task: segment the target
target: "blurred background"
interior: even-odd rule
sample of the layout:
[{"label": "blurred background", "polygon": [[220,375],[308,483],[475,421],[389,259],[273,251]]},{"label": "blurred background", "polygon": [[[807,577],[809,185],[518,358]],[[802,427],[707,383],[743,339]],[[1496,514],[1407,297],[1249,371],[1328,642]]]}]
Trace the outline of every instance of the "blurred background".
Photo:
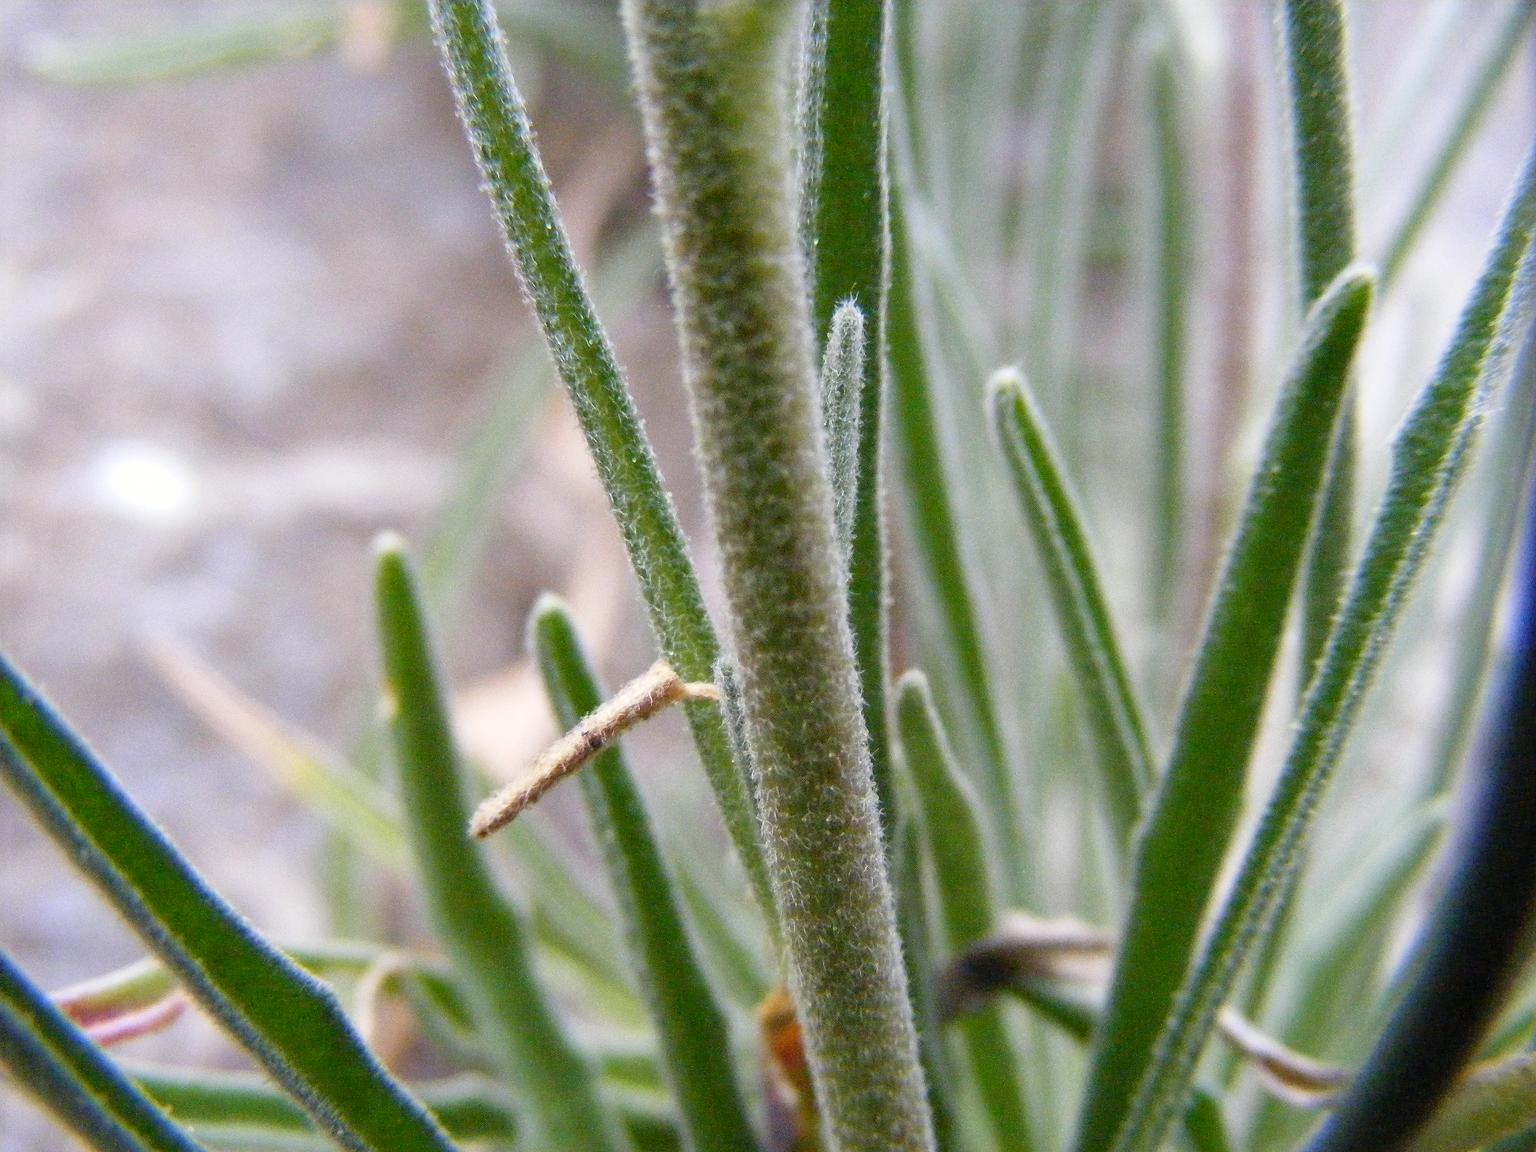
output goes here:
[{"label": "blurred background", "polygon": [[[211,880],[261,928],[282,941],[347,930],[326,896],[333,862],[320,825],[230,737],[254,707],[332,747],[349,750],[367,725],[377,667],[368,590],[370,538],[399,527],[426,555],[466,745],[496,775],[516,770],[551,733],[544,701],[519,665],[525,614],[542,589],[567,595],[612,683],[636,673],[652,659],[627,568],[573,422],[556,389],[479,185],[431,45],[414,7],[375,0],[330,4],[0,1],[0,647],[42,686]],[[514,61],[564,211],[707,574],[710,569],[633,112],[613,4],[552,0],[508,8]],[[1365,391],[1364,440],[1382,445],[1466,291],[1533,123],[1530,66],[1523,59],[1508,79],[1370,342],[1364,373],[1394,383]],[[1214,104],[1203,162],[1215,173],[1244,158],[1251,166],[1252,264],[1283,260],[1287,240],[1268,4],[1188,3],[1207,50],[1198,82]],[[0,943],[47,986],[64,986],[137,958],[141,950],[6,797],[0,800]],[[1425,25],[1459,7],[1469,61],[1506,5],[1374,0],[1354,5],[1362,137],[1372,135]],[[1137,270],[1111,243],[1084,288],[1086,356],[1124,392],[1139,386],[1124,359],[1137,321],[1123,306]],[[1231,245],[1198,252],[1193,420],[1232,392],[1220,350],[1234,313],[1217,307]],[[671,757],[680,729],[669,719],[640,734],[642,777],[674,822],[700,805],[690,759]],[[1096,162],[1106,203],[1134,180],[1140,114],[1123,92],[1105,106]],[[0,1087],[0,1152],[45,1152],[65,1139]],[[1259,364],[1284,345],[1284,286],[1270,279],[1243,312]],[[222,1060],[210,1032],[186,1021],[134,1051]],[[1019,179],[1031,126],[977,145],[996,181]],[[416,929],[400,894],[383,885],[358,918],[408,938]],[[1423,162],[1410,126],[1386,171],[1366,174],[1373,205],[1393,206],[1394,172]],[[1007,295],[1014,270],[958,245],[975,291]],[[1361,214],[1368,253],[1392,211]],[[1090,509],[1115,537],[1114,488]],[[1203,187],[1200,210],[1219,214],[1228,186]],[[1405,717],[1432,683],[1398,685]],[[1111,567],[1135,568],[1137,553],[1109,547]]]}]

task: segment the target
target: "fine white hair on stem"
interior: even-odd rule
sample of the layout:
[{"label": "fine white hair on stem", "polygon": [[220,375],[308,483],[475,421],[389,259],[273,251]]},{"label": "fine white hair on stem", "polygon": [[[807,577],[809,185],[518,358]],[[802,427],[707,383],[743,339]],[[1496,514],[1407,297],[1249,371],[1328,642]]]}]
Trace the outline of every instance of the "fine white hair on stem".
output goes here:
[{"label": "fine white hair on stem", "polygon": [[583,719],[546,750],[523,779],[511,783],[482,802],[471,819],[471,833],[480,839],[500,830],[537,801],[558,782],[577,771],[624,732],[677,702],[721,699],[715,684],[685,682],[666,661],[658,661]]}]

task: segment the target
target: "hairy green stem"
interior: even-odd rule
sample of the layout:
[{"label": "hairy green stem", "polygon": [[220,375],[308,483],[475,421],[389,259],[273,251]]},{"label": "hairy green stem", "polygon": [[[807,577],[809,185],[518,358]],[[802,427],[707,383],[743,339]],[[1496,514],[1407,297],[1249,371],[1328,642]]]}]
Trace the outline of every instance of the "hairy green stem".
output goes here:
[{"label": "hairy green stem", "polygon": [[[1291,119],[1299,281],[1302,309],[1309,309],[1354,257],[1356,245],[1352,108],[1348,68],[1347,17],[1343,0],[1286,0],[1282,26]],[[1302,576],[1302,689],[1322,652],[1347,578],[1354,502],[1355,421],[1353,400],[1345,399],[1319,517]]]},{"label": "hairy green stem", "polygon": [[789,164],[787,49],[796,9],[785,1],[715,5],[703,10],[687,0],[625,0],[624,13],[635,59],[707,496],[722,557],[724,586],[741,681],[765,851],[781,919],[790,988],[800,1016],[823,1126],[833,1152],[924,1152],[932,1147],[932,1133],[882,839],[819,420],[811,325]]}]

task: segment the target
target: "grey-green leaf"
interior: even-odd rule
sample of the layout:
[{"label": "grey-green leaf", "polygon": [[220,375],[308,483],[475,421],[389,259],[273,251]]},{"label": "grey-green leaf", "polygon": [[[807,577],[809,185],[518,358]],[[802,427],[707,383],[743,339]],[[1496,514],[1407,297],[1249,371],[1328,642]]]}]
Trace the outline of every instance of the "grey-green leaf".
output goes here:
[{"label": "grey-green leaf", "polygon": [[1283,632],[1286,613],[1322,487],[1337,416],[1373,294],[1373,278],[1363,271],[1346,271],[1313,309],[1276,409],[1180,709],[1170,757],[1137,847],[1134,892],[1106,1012],[1096,1043],[1077,1146],[1081,1151],[1108,1148],[1122,1128],[1139,1129],[1131,1111],[1139,1086],[1155,1062],[1154,1048],[1194,953],[1203,916],[1239,814],[1247,766]]},{"label": "grey-green leaf", "polygon": [[[580,423],[620,529],[661,650],[683,678],[699,682],[712,676],[718,645],[686,543],[649,442],[607,336],[589,298],[534,143],[527,115],[512,77],[493,6],[486,0],[431,0],[433,22],[463,120],[514,261]],[[765,916],[772,920],[774,913],[743,766],[733,764],[719,710],[693,703],[687,710],[702,762]]]},{"label": "grey-green leaf", "polygon": [[[950,952],[958,951],[987,936],[994,927],[997,898],[976,797],[956,764],[923,675],[910,671],[899,680],[897,692],[897,726],[902,756],[916,788],[918,818],[937,881],[940,914]],[[999,1146],[1021,1152],[1032,1147],[1032,1135],[1022,1092],[1022,1068],[1000,1008],[993,1005],[962,1020],[959,1026],[976,1086]]]},{"label": "grey-green leaf", "polygon": [[[619,748],[600,752],[580,776],[582,791],[617,901],[631,959],[657,1031],[662,1060],[678,1105],[679,1118],[693,1152],[743,1152],[757,1145],[731,1061],[728,1022],[701,968],[684,921],[673,878],[656,841],[649,815]],[[536,605],[530,623],[531,645],[560,724],[569,729],[604,701],[564,604],[547,596]]]},{"label": "grey-green leaf", "polygon": [[521,917],[501,893],[468,833],[469,813],[462,776],[416,586],[400,541],[387,537],[380,543],[376,576],[378,619],[384,661],[386,703],[396,744],[403,812],[433,927],[458,972],[493,1059],[506,1074],[529,1118],[532,1142],[559,1152],[619,1152],[628,1146],[623,1134],[599,1097],[596,1072],[571,1040],[538,976]]},{"label": "grey-green leaf", "polygon": [[1139,1097],[1148,1110],[1144,1129],[1149,1147],[1167,1110],[1175,1106],[1243,959],[1272,928],[1277,887],[1273,879],[1293,869],[1329,778],[1341,756],[1361,704],[1473,446],[1494,369],[1505,365],[1504,349],[1512,327],[1530,313],[1516,290],[1536,226],[1536,151],[1528,155],[1483,272],[1469,298],[1445,355],[1394,439],[1390,477],[1347,596],[1301,710],[1290,749],[1268,805],[1195,968],[1184,979],[1177,1012],[1166,1022],[1155,1073],[1143,1086]]},{"label": "grey-green leaf", "polygon": [[834,312],[822,359],[820,374],[822,417],[838,534],[846,564],[851,558],[858,480],[858,451],[861,422],[860,391],[866,360],[866,335],[863,315],[855,303],[847,300]]},{"label": "grey-green leaf", "polygon": [[353,1030],[333,993],[286,958],[214,893],[67,726],[8,662],[0,657],[0,774],[36,819],[98,887],[180,981],[339,1144],[356,1152],[451,1152],[453,1146],[437,1124],[371,1054]]},{"label": "grey-green leaf", "polygon": [[0,1066],[85,1143],[99,1152],[201,1152],[199,1145],[180,1129],[117,1068],[114,1063],[19,970],[5,953],[0,951]]},{"label": "grey-green leaf", "polygon": [[991,381],[991,415],[1046,576],[1047,587],[1083,702],[1098,759],[1106,804],[1116,845],[1126,852],[1141,813],[1143,793],[1152,782],[1153,765],[1140,705],[1136,699],[1080,511],[1066,479],[1061,461],[1023,377],[1015,369],[1002,369]]}]

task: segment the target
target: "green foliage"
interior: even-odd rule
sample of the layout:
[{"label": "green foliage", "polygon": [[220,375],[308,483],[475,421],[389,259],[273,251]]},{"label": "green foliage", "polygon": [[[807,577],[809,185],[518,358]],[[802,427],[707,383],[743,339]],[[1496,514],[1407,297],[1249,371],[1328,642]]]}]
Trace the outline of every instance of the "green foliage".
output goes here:
[{"label": "green foliage", "polygon": [[[1536,351],[1504,387],[1529,319],[1536,180],[1533,152],[1445,352],[1390,443],[1355,413],[1357,389],[1397,402],[1362,355],[1411,281],[1417,247],[1531,32],[1533,7],[1445,1],[1425,19],[1385,116],[1362,116],[1351,78],[1349,7],[1339,0],[1286,2],[1263,58],[1284,80],[1284,123],[1221,128],[1286,150],[1259,166],[1212,152],[1210,117],[1252,67],[1226,6],[1199,0],[1023,5],[1007,0],[624,0],[621,21],[594,5],[480,0],[386,4],[400,38],[433,30],[502,234],[613,511],[663,663],[606,699],[567,608],[548,596],[533,611],[529,654],[568,742],[557,746],[589,818],[590,844],[534,811],[486,845],[468,835],[476,775],[457,749],[434,643],[449,643],[498,499],[528,436],[549,365],[525,352],[504,377],[427,543],[419,586],[398,538],[385,537],[374,575],[390,755],[371,726],[350,756],[331,752],[175,649],[156,657],[168,682],[332,831],[349,858],[335,901],[367,870],[410,882],[444,961],[380,938],[278,947],[216,895],[15,668],[0,660],[0,778],[141,937],[151,958],[49,998],[0,953],[0,1065],[89,1147],[109,1152],[526,1149],[530,1152],[1159,1152],[1448,1152],[1531,1147],[1536,1105],[1529,1037],[1536,986],[1518,968],[1529,927],[1529,636],[1503,657],[1495,638],[1533,453]],[[587,288],[551,193],[501,31],[577,63],[614,93],[628,39],[721,593],[716,617],[594,299],[611,320],[655,273],[655,231],[635,224]],[[344,48],[353,14],[319,6],[64,48],[29,60],[38,74],[69,83],[146,82]],[[721,830],[648,802],[617,739],[674,702],[683,708]],[[174,1016],[185,995],[205,1008],[266,1076],[118,1064],[103,1045]],[[387,1070],[368,1043],[382,999],[407,1004],[424,1058]],[[1367,705],[1389,657],[1409,684],[1441,669],[1409,749],[1391,695]],[[1242,348],[1258,394],[1209,378],[1198,334],[1217,325]],[[1476,536],[1480,570],[1449,626],[1430,609],[1458,587],[1435,541]],[[1391,746],[1391,796],[1345,758],[1359,726]],[[1374,236],[1409,131],[1429,134],[1426,164]],[[1467,761],[1485,775],[1466,805],[1449,804]],[[1429,874],[1452,878],[1426,917],[1419,887]],[[1336,776],[1369,819],[1326,802]],[[1231,388],[1226,416],[1206,419],[1211,387]],[[1198,591],[1210,588],[1203,628],[1184,633]],[[1280,674],[1294,651],[1304,688],[1298,702]],[[1271,264],[1294,222],[1294,269]],[[1353,509],[1376,504],[1357,550]],[[1122,153],[1149,170],[1123,180]],[[1442,86],[1450,115],[1427,117]]]}]

